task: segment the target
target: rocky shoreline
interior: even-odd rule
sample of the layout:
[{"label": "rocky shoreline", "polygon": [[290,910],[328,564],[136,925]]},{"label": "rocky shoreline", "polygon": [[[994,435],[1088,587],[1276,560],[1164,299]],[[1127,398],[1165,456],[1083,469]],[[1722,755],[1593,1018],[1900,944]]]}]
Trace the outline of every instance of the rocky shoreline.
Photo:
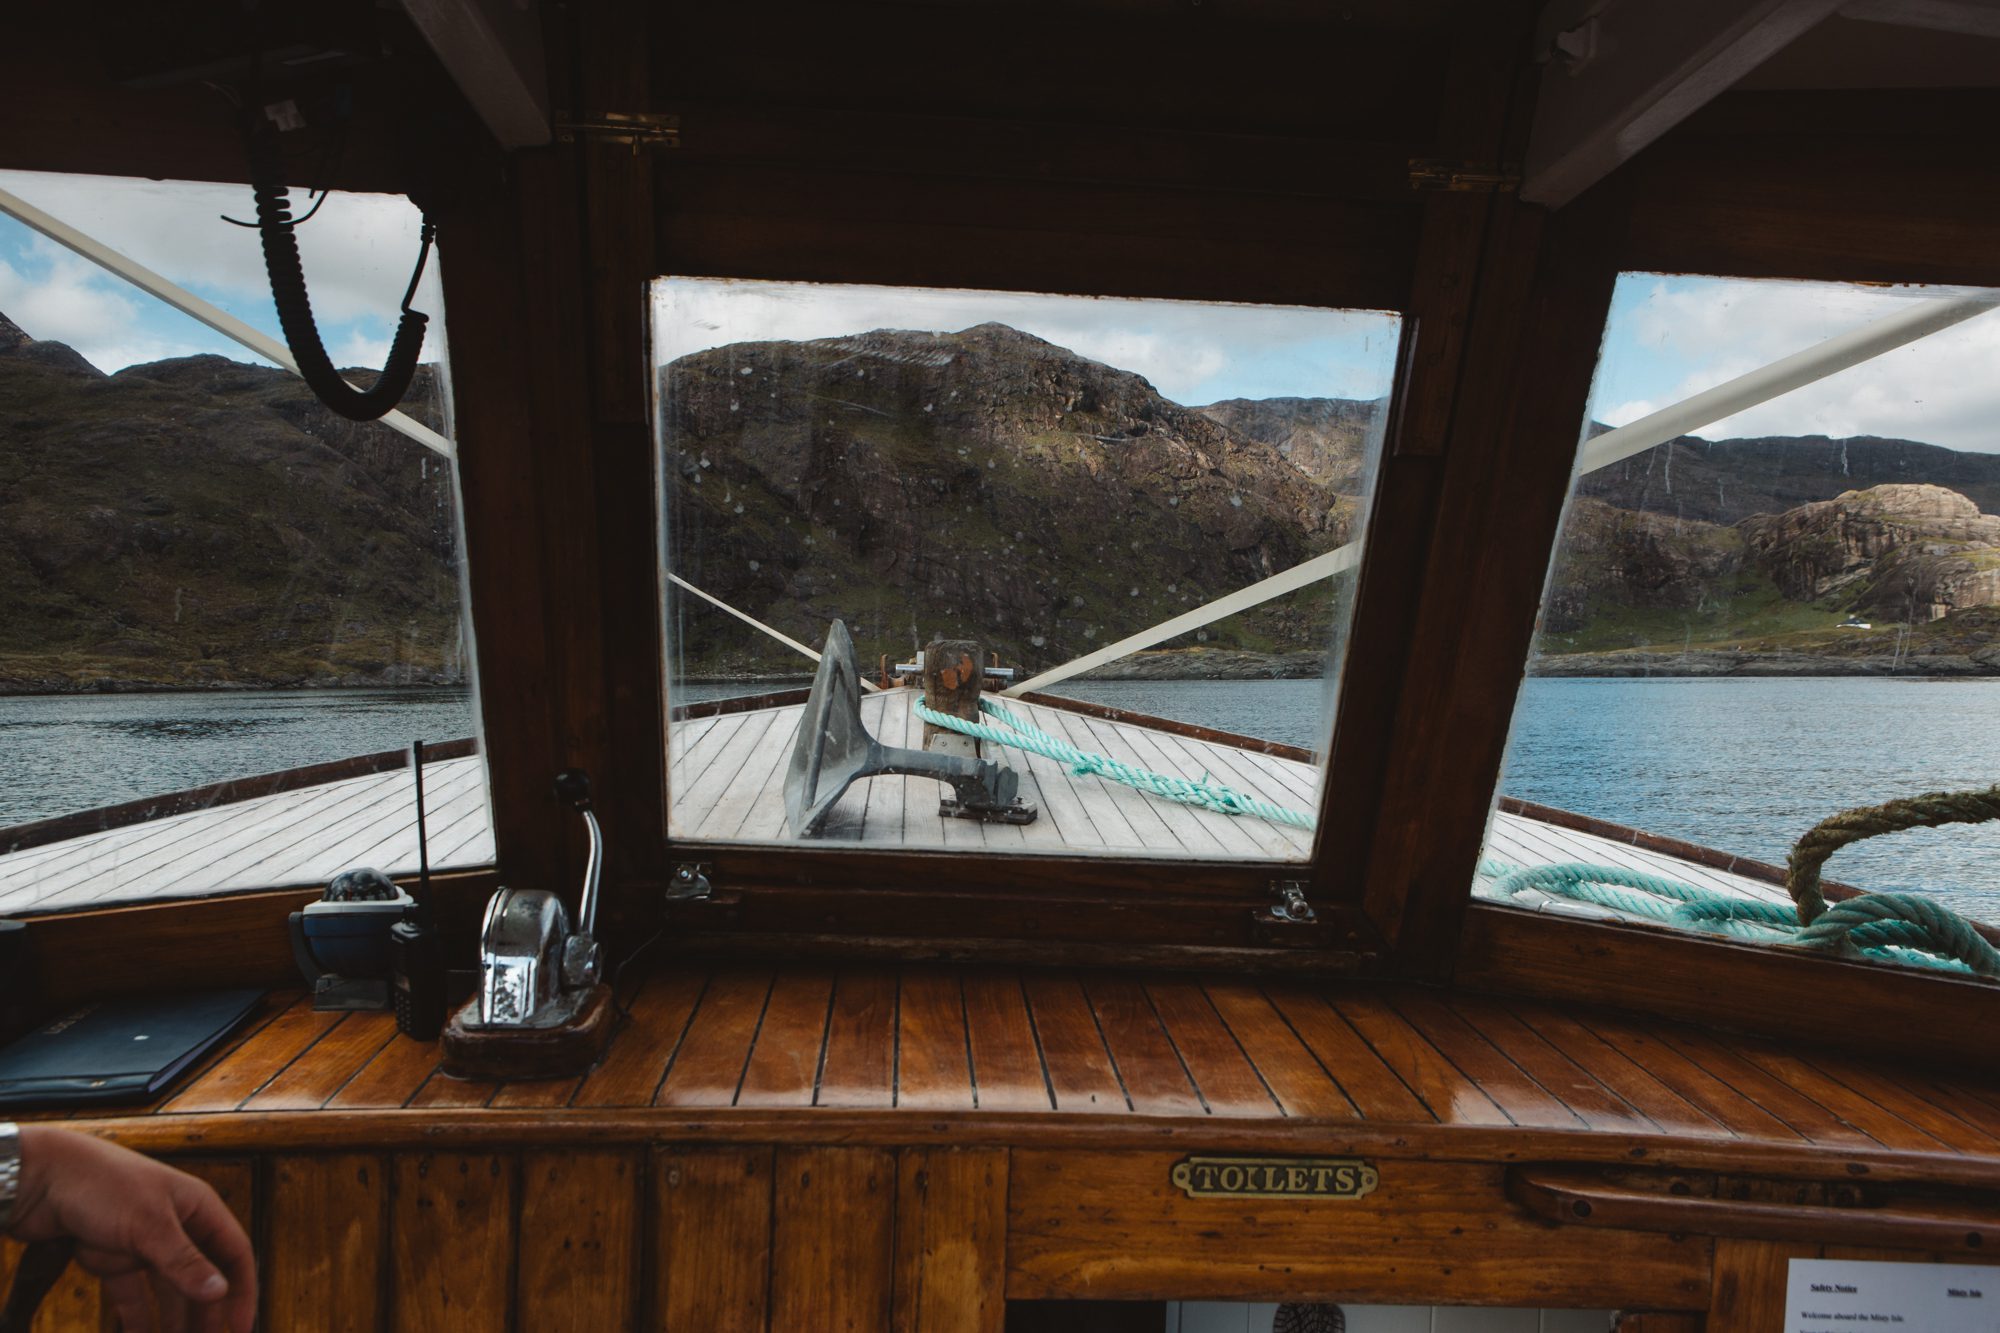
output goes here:
[{"label": "rocky shoreline", "polygon": [[2000,676],[2000,646],[1971,654],[1953,653],[1847,656],[1830,656],[1791,652],[1742,652],[1703,650],[1679,652],[1628,651],[1567,654],[1540,658],[1528,672],[1535,677],[1672,677],[1695,678],[1863,677],[1966,678]]}]

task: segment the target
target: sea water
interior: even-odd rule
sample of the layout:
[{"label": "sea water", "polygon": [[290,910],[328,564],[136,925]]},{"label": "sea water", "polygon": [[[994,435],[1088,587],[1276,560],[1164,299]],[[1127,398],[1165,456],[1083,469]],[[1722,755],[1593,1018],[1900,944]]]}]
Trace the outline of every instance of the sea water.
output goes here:
[{"label": "sea water", "polygon": [[[1524,686],[1500,787],[1507,794],[1779,864],[1799,834],[1837,810],[1930,791],[1981,788],[2000,780],[2000,680],[1927,681],[1871,678],[1707,679],[1531,679]],[[473,706],[466,691],[270,691],[0,698],[0,826],[273,770],[474,734]],[[1323,747],[1325,685],[1310,681],[1068,681],[1058,691],[1079,699],[1317,749]],[[1834,855],[1827,875],[1870,888],[1932,891],[1971,915],[2000,920],[2000,823],[1907,832],[1864,841]],[[691,701],[772,687],[688,687],[679,696]]]},{"label": "sea water", "polygon": [[[1542,678],[1524,682],[1499,790],[1509,795],[1781,865],[1795,840],[1819,821],[1843,809],[1934,791],[1984,788],[2000,781],[2000,681],[1857,678],[1692,679],[1682,678]],[[1328,726],[1324,683],[1317,680],[1199,681],[1064,681],[1055,694],[1322,751]],[[1826,876],[1872,889],[1932,892],[1966,914],[2000,921],[2000,822],[1889,834],[1850,846],[1827,861]]]}]

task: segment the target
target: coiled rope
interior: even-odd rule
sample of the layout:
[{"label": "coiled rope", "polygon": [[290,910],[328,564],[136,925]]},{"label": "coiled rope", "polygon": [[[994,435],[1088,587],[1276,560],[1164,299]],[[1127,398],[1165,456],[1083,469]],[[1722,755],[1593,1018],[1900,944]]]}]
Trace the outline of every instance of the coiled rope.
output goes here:
[{"label": "coiled rope", "polygon": [[[1870,957],[1919,966],[2000,978],[2000,953],[1963,917],[1923,895],[1889,892],[1868,894],[1829,906],[1819,890],[1819,869],[1834,850],[1864,838],[1902,829],[2000,819],[2000,784],[1981,792],[1930,794],[1842,812],[1802,836],[1791,855],[1786,884],[1794,907],[1734,896],[1625,867],[1573,862],[1521,868],[1488,859],[1477,868],[1497,898],[1509,899],[1530,891],[1592,904],[1680,928],[1701,930],[1750,942],[1794,944],[1842,957]],[[1027,751],[1067,766],[1073,774],[1099,776],[1165,799],[1234,816],[1249,815],[1309,830],[1314,818],[1211,781],[1160,774],[1078,748],[1043,731],[988,698],[980,699],[981,711],[1004,726],[974,722],[934,710],[920,697],[912,707],[920,720],[978,739]]]},{"label": "coiled rope", "polygon": [[1043,731],[988,698],[979,700],[982,712],[1004,724],[1005,729],[938,712],[920,698],[913,703],[913,712],[923,721],[979,739],[1027,751],[1067,766],[1073,774],[1103,777],[1168,800],[1234,816],[1247,815],[1310,830],[1316,823],[1311,815],[1283,807],[1203,778],[1198,781],[1152,772],[1096,753],[1084,751]]},{"label": "coiled rope", "polygon": [[1830,905],[1819,890],[1821,865],[1838,848],[1880,833],[1952,823],[1973,823],[2000,818],[2000,787],[1982,791],[1928,794],[1845,811],[1821,822],[1799,840],[1789,858],[1786,887],[1794,901],[1792,907],[1733,897],[1663,877],[1617,867],[1578,863],[1519,868],[1492,861],[1482,862],[1478,873],[1492,881],[1491,892],[1505,899],[1532,890],[1685,927],[1751,941],[1791,943],[1843,957],[1878,957],[1908,964],[2000,977],[2000,954],[1967,919],[1921,894],[1873,892]]}]

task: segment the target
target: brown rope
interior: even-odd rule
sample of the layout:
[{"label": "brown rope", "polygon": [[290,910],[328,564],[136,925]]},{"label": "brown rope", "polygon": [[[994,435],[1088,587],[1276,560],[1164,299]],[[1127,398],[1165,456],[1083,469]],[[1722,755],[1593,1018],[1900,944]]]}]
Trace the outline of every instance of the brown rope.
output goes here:
[{"label": "brown rope", "polygon": [[2000,784],[1983,790],[1964,792],[1936,792],[1843,811],[1821,822],[1799,839],[1789,855],[1785,886],[1796,905],[1801,925],[1810,926],[1828,907],[1820,888],[1821,866],[1835,851],[1854,842],[1883,833],[1955,823],[1977,823],[2000,819]]}]

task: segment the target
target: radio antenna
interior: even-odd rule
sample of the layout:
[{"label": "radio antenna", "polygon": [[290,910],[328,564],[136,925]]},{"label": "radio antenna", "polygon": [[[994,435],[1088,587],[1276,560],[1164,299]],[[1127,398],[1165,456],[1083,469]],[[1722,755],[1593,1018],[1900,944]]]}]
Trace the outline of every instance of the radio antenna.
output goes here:
[{"label": "radio antenna", "polygon": [[424,742],[419,739],[411,742],[411,760],[415,791],[417,828],[419,839],[419,878],[417,900],[417,916],[420,923],[428,925],[431,918],[430,888],[424,791],[423,758]]}]

